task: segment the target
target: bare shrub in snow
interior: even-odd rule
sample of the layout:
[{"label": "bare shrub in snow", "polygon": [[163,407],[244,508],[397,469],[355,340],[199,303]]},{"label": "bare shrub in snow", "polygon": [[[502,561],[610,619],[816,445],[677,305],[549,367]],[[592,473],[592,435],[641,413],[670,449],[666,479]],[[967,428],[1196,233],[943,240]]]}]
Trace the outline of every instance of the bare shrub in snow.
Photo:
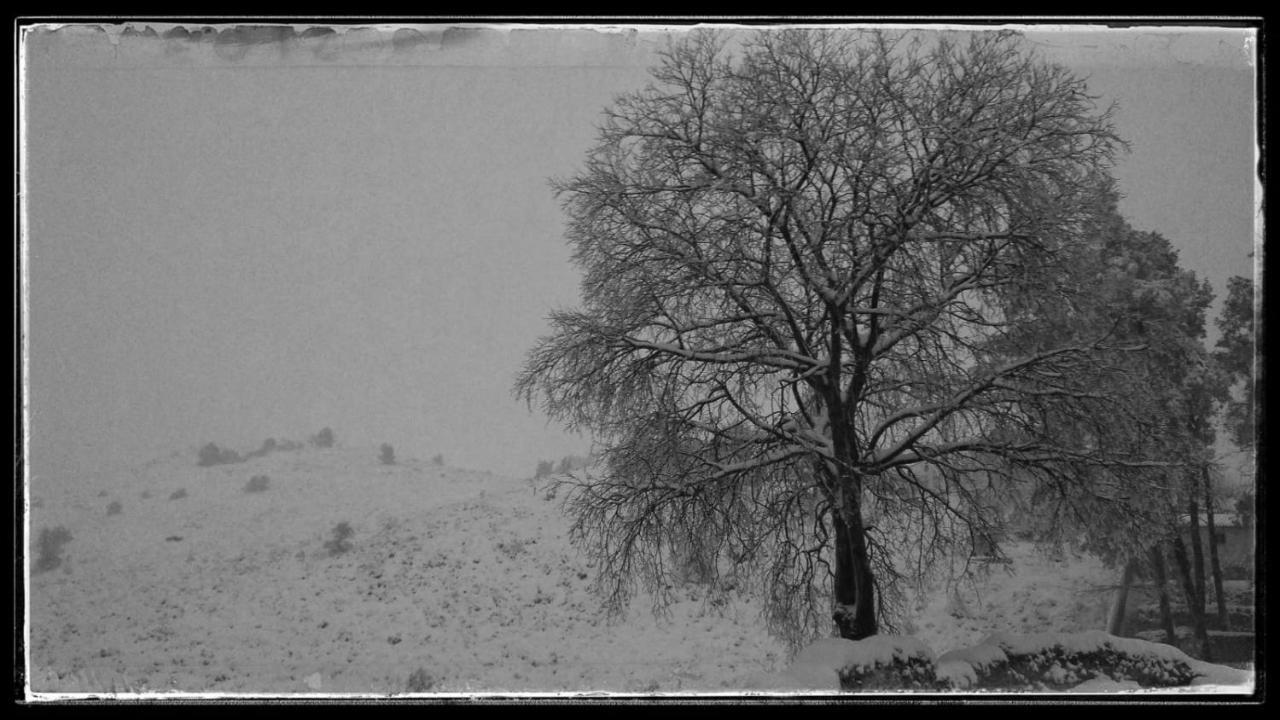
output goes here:
[{"label": "bare shrub in snow", "polygon": [[201,448],[198,454],[198,466],[205,467],[226,464],[232,464],[242,462],[243,460],[238,453],[231,449],[221,448],[214,443],[210,442]]},{"label": "bare shrub in snow", "polygon": [[395,464],[394,450],[392,445],[384,443],[380,447],[380,452],[379,459],[382,464],[387,465],[391,465]]},{"label": "bare shrub in snow", "polygon": [[221,448],[212,442],[201,448],[199,465],[204,466],[209,466],[225,464],[232,464],[244,461],[237,452],[228,448]]},{"label": "bare shrub in snow", "polygon": [[269,481],[269,477],[265,475],[257,475],[252,477],[244,487],[244,492],[251,493],[262,492],[268,489]]},{"label": "bare shrub in snow", "polygon": [[332,538],[325,542],[324,546],[331,556],[337,556],[345,553],[351,550],[352,546],[348,539],[355,533],[348,522],[344,521],[337,524],[331,531]]},{"label": "bare shrub in snow", "polygon": [[270,437],[265,439],[261,447],[257,450],[250,452],[246,457],[246,459],[250,458],[263,457],[278,449],[277,441],[273,438]]},{"label": "bare shrub in snow", "polygon": [[334,446],[336,439],[333,430],[326,426],[310,439],[311,444],[319,448],[330,448]]},{"label": "bare shrub in snow", "polygon": [[38,536],[37,545],[38,554],[35,566],[35,572],[43,572],[55,569],[62,564],[62,552],[65,545],[73,539],[69,530],[63,526],[58,526],[53,528],[43,528]]},{"label": "bare shrub in snow", "polygon": [[523,540],[516,539],[507,541],[499,542],[497,546],[498,550],[504,554],[509,559],[513,560],[527,551],[526,544]]}]

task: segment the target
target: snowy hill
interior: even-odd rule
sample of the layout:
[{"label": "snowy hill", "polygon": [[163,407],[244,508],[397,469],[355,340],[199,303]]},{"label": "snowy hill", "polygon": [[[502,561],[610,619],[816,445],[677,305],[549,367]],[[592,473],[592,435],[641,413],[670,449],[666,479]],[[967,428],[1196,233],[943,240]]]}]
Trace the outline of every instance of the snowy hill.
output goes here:
[{"label": "snowy hill", "polygon": [[[527,482],[412,460],[389,466],[378,465],[375,448],[284,451],[238,464],[196,468],[194,454],[172,457],[106,483],[106,497],[94,489],[56,493],[32,488],[31,530],[62,525],[73,533],[59,568],[30,576],[32,689],[38,691],[175,690],[198,693],[403,693],[416,672],[414,688],[434,692],[603,690],[621,692],[725,688],[747,673],[777,669],[785,652],[761,631],[756,608],[740,601],[714,607],[690,587],[665,621],[653,619],[642,597],[625,622],[610,626],[589,589],[591,569],[566,541],[567,520]],[[342,521],[351,526],[350,551],[333,556],[325,545]],[[266,491],[246,493],[245,484],[255,474],[270,477]],[[122,513],[108,516],[106,506],[120,501]],[[169,499],[180,488],[187,497]]]},{"label": "snowy hill", "polygon": [[[34,484],[29,520],[34,544],[41,529],[62,526],[72,532],[57,568],[34,572],[38,551],[30,552],[30,678],[34,692],[324,693],[615,692],[735,692],[787,667],[789,652],[765,633],[758,604],[742,597],[710,598],[698,584],[679,588],[669,616],[655,619],[642,595],[624,620],[611,623],[590,588],[594,570],[567,540],[568,518],[532,482],[404,458],[396,465],[379,464],[377,447],[282,451],[236,464],[197,468],[194,451],[174,454],[127,473],[80,487]],[[941,583],[921,593],[908,631],[936,655],[973,644],[992,633],[1072,632],[1102,628],[1114,573],[1088,557],[1047,558],[1024,546],[1006,547],[1014,563],[971,577],[951,591]],[[254,476],[267,476],[266,490],[248,493],[245,486]],[[344,522],[351,532],[345,540],[334,533]]]}]

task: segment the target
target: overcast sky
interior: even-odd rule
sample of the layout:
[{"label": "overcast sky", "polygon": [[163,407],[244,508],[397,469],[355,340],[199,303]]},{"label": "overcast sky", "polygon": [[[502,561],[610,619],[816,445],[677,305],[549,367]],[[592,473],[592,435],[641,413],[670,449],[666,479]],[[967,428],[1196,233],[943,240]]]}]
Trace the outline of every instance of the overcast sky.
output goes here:
[{"label": "overcast sky", "polygon": [[[574,172],[594,137],[594,123],[615,94],[642,86],[662,35],[542,28],[513,32],[380,28],[288,39],[231,29],[185,38],[157,35],[74,27],[24,36],[22,91],[32,480],[92,481],[167,451],[187,451],[209,441],[247,451],[269,437],[302,439],[328,424],[343,445],[393,444],[402,458],[443,454],[450,465],[529,475],[538,459],[586,451],[587,439],[567,435],[511,398],[512,379],[553,307],[576,304],[579,279],[562,236],[563,219],[546,179]],[[1134,146],[1115,171],[1125,196],[1121,209],[1137,228],[1161,232],[1180,250],[1183,265],[1210,279],[1220,294],[1230,274],[1253,274],[1255,101],[1252,39],[1240,30],[1081,32],[1037,31],[1028,37],[1049,58],[1090,76],[1090,90],[1120,104],[1117,129]]]}]

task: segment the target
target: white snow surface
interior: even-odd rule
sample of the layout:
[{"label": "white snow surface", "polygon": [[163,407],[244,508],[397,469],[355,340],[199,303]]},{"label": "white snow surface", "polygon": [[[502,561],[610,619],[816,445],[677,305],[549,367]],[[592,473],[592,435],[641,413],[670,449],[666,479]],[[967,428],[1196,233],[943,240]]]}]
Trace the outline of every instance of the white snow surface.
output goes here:
[{"label": "white snow surface", "polygon": [[840,691],[839,671],[858,668],[867,670],[915,657],[930,661],[934,660],[932,651],[915,637],[877,635],[860,641],[854,641],[841,638],[829,638],[818,640],[797,653],[790,667],[778,677],[761,681],[760,687],[787,687],[808,690]]},{"label": "white snow surface", "polygon": [[[591,588],[595,568],[568,542],[569,519],[527,481],[405,458],[392,467],[379,464],[376,447],[278,452],[237,465],[196,468],[194,450],[91,485],[35,483],[29,519],[33,540],[43,527],[65,526],[73,533],[61,568],[29,576],[30,690],[45,693],[180,693],[208,697],[262,694],[386,695],[406,692],[409,676],[421,668],[433,694],[608,692],[612,693],[719,692],[746,686],[750,677],[782,669],[787,651],[765,632],[757,603],[735,596],[712,599],[701,585],[677,587],[669,616],[653,616],[650,596],[641,594],[623,620],[611,622]],[[324,544],[344,520],[354,529],[349,552],[332,557]],[[271,477],[266,492],[244,493],[247,478],[261,474]],[[115,499],[123,504],[123,513],[108,517],[104,508]],[[188,497],[168,499],[180,487]]]},{"label": "white snow surface", "polygon": [[938,678],[950,681],[953,686],[961,689],[971,687],[978,682],[979,673],[996,664],[1007,661],[1007,654],[997,645],[984,643],[976,646],[949,651],[938,658],[935,668],[935,674]]},{"label": "white snow surface", "polygon": [[[669,615],[656,619],[649,611],[651,597],[641,594],[624,620],[610,623],[589,586],[595,570],[567,541],[568,520],[557,505],[524,481],[406,458],[391,467],[378,464],[376,447],[278,452],[240,464],[197,468],[195,448],[150,462],[130,473],[59,483],[34,481],[28,515],[32,543],[41,528],[63,525],[73,533],[60,568],[28,576],[28,680],[36,698],[86,693],[131,696],[176,693],[206,697],[273,694],[386,695],[405,692],[410,674],[423,670],[433,694],[536,693],[834,692],[840,687],[836,669],[963,646],[1003,629],[1022,634],[1017,643],[1097,643],[1105,633],[1077,635],[1080,625],[1094,621],[1086,589],[1102,574],[1088,563],[1038,563],[1019,549],[1017,576],[992,575],[970,613],[958,618],[940,592],[921,608],[914,637],[880,635],[858,643],[832,637],[802,650],[788,668],[786,649],[766,634],[757,603],[741,597],[711,598],[697,585],[678,588]],[[1188,688],[1160,692],[1249,693],[1254,673],[1190,660],[1201,676]],[[943,654],[936,668],[949,676],[996,657],[992,642]],[[344,520],[354,529],[350,552],[332,557],[323,545]],[[266,492],[244,493],[247,478],[261,474],[271,477]],[[1066,632],[1027,634],[1052,618]],[[124,512],[107,517],[106,506],[117,499]],[[179,488],[187,498],[168,499]]]}]

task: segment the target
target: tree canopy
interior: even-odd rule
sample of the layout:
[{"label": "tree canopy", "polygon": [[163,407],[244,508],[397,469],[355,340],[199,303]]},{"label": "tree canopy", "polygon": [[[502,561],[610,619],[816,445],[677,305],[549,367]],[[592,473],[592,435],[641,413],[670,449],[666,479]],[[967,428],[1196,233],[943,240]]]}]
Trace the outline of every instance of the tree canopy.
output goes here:
[{"label": "tree canopy", "polygon": [[1229,279],[1225,303],[1217,324],[1221,334],[1216,346],[1215,357],[1232,385],[1240,385],[1240,394],[1226,402],[1226,422],[1233,441],[1239,448],[1253,448],[1256,444],[1255,408],[1256,400],[1255,368],[1254,287],[1251,279],[1237,276]]},{"label": "tree canopy", "polygon": [[576,539],[600,561],[601,580],[619,604],[642,582],[659,593],[690,549],[708,559],[713,583],[726,573],[766,595],[771,629],[795,641],[836,627],[843,637],[861,638],[894,621],[903,580],[939,556],[962,553],[1000,534],[1003,499],[1019,492],[1064,517],[1105,513],[1121,522],[1138,523],[1155,458],[1150,441],[1161,420],[1135,390],[1131,356],[1148,348],[1125,340],[1120,317],[1101,290],[1115,274],[1098,232],[1115,217],[1110,165],[1124,145],[1080,78],[1027,52],[1014,32],[983,32],[961,37],[804,29],[760,32],[742,40],[711,32],[694,32],[665,51],[648,88],[616,99],[579,174],[558,182],[575,262],[584,273],[581,308],[552,314],[552,333],[532,348],[516,392],[570,427],[591,430],[604,447],[604,473],[579,480],[567,500]]}]

